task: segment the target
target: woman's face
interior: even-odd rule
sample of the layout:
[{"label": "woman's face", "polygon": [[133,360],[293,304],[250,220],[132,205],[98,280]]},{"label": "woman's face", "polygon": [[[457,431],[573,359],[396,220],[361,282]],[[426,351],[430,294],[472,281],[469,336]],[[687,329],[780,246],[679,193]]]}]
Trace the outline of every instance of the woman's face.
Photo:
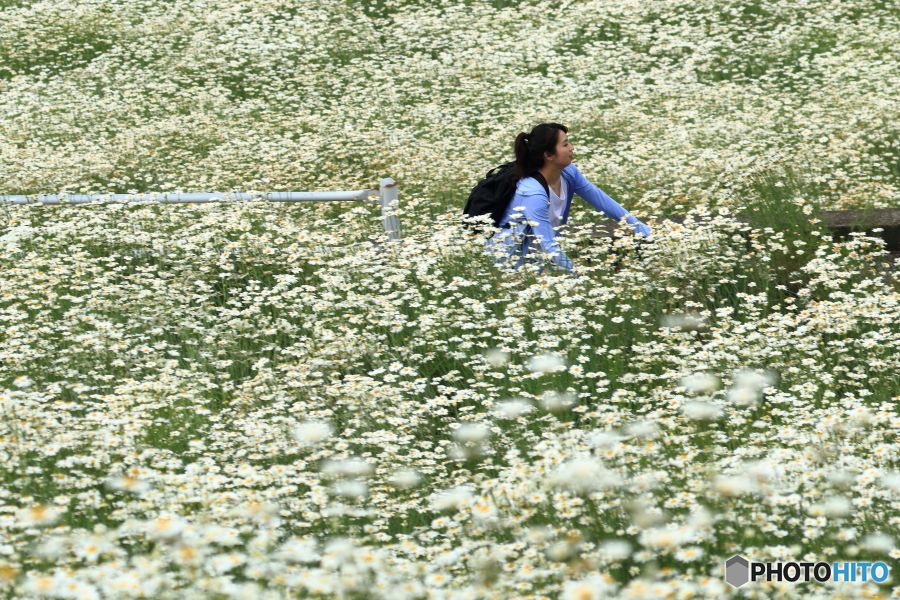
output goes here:
[{"label": "woman's face", "polygon": [[562,169],[570,165],[573,161],[574,151],[574,147],[569,141],[567,133],[557,129],[558,134],[558,138],[555,150],[555,154],[551,157],[546,151],[544,155],[546,164],[552,165]]}]

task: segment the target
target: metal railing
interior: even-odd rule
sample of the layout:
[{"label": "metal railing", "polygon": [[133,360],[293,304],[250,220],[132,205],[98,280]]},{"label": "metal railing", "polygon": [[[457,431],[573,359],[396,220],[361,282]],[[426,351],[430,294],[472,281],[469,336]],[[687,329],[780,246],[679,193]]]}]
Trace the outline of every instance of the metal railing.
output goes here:
[{"label": "metal railing", "polygon": [[16,204],[75,205],[96,203],[101,204],[141,202],[153,201],[170,204],[203,203],[232,200],[237,201],[263,200],[273,202],[363,201],[381,205],[383,228],[389,240],[401,240],[401,232],[399,220],[394,213],[399,195],[396,181],[390,177],[380,180],[378,189],[368,189],[353,191],[315,192],[232,193],[154,193],[132,194],[92,194],[58,195],[39,194],[35,196],[15,195],[0,195],[0,204]]}]

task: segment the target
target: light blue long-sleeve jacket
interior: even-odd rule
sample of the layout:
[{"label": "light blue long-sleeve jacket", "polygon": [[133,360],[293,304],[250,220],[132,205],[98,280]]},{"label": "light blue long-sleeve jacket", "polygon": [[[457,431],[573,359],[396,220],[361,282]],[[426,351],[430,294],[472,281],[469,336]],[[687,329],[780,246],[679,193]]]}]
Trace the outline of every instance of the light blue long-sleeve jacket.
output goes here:
[{"label": "light blue long-sleeve jacket", "polygon": [[[500,222],[501,227],[508,223],[510,227],[499,231],[486,240],[490,249],[503,248],[516,269],[521,267],[527,259],[528,255],[541,252],[550,256],[553,263],[569,273],[574,273],[574,264],[559,246],[556,233],[551,225],[549,210],[550,200],[541,183],[531,176],[518,181],[516,192]],[[567,186],[565,206],[560,225],[566,225],[574,193],[606,216],[617,221],[627,214],[626,222],[634,227],[635,232],[646,238],[651,234],[651,230],[614,200],[586,179],[573,163],[562,170]]]}]

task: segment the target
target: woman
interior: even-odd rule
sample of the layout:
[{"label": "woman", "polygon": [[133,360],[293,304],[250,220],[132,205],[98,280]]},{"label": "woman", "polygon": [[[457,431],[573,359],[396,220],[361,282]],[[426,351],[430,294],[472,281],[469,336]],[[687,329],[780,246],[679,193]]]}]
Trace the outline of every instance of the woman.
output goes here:
[{"label": "woman", "polygon": [[[509,259],[518,258],[513,266],[520,268],[529,256],[539,251],[547,254],[555,265],[570,273],[574,273],[574,264],[559,246],[555,229],[567,222],[573,194],[577,194],[600,212],[617,221],[627,215],[626,221],[644,238],[652,234],[649,228],[585,178],[572,162],[574,150],[568,139],[566,126],[556,123],[543,123],[534,127],[530,133],[520,133],[515,140],[516,167],[513,172],[513,181],[516,191],[500,222],[501,230],[488,239],[488,245],[494,249],[504,249]],[[541,176],[549,187],[549,195],[540,181]]]}]

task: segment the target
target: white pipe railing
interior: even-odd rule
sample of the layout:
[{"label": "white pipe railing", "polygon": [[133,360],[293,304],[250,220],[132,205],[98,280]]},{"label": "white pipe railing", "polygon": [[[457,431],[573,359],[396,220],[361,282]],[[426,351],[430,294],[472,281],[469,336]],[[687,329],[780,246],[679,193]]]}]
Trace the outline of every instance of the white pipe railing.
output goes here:
[{"label": "white pipe railing", "polygon": [[368,189],[352,191],[318,192],[230,193],[154,193],[132,194],[80,194],[58,195],[40,194],[35,196],[17,195],[0,195],[0,204],[12,204],[21,205],[28,204],[63,205],[126,203],[154,201],[169,204],[206,203],[221,201],[242,201],[263,200],[271,202],[364,201],[381,205],[384,230],[389,240],[401,240],[401,231],[398,217],[392,213],[397,209],[395,202],[399,196],[396,181],[390,178],[380,180],[378,189]]}]

